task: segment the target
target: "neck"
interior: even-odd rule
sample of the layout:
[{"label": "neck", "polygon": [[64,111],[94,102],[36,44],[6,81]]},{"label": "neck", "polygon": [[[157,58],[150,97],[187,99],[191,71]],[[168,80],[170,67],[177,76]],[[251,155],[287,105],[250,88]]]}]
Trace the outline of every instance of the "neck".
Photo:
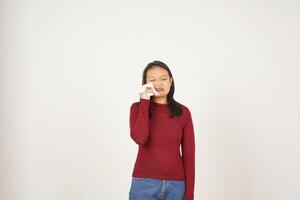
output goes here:
[{"label": "neck", "polygon": [[167,104],[168,102],[166,97],[160,97],[162,98],[157,97],[153,97],[153,100],[152,101],[156,103],[163,104]]}]

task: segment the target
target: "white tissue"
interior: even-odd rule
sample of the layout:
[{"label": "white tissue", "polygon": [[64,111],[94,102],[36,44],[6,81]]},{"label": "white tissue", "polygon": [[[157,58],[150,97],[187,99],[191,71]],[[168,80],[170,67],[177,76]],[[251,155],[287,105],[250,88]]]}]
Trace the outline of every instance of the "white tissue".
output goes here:
[{"label": "white tissue", "polygon": [[[160,95],[158,91],[155,90],[153,85],[152,82],[149,82],[143,85],[142,86],[138,91],[138,93],[141,93],[145,91],[146,87],[151,87],[154,93],[155,96],[159,96]],[[148,92],[150,93],[147,93],[148,98],[149,97],[153,95],[153,93],[152,92]]]}]

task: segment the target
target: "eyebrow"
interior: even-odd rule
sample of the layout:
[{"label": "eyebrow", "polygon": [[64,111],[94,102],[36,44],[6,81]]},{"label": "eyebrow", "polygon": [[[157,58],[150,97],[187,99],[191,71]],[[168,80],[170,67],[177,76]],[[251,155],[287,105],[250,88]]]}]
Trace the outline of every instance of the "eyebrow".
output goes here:
[{"label": "eyebrow", "polygon": [[[153,76],[146,76],[150,78],[151,77],[152,78],[156,78]],[[162,75],[159,77],[168,76],[166,75]]]}]

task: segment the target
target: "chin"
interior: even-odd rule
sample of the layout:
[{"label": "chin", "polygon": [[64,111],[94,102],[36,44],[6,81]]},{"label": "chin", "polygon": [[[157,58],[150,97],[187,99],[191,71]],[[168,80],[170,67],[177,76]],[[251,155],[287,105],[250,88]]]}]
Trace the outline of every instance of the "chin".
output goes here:
[{"label": "chin", "polygon": [[161,98],[167,96],[165,94],[161,94],[158,96],[153,96],[156,98]]}]

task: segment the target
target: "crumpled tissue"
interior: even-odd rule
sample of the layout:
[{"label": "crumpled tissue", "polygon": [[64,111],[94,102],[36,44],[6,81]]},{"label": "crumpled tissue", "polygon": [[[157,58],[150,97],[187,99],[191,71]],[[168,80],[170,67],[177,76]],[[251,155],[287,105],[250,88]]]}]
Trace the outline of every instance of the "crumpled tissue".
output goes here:
[{"label": "crumpled tissue", "polygon": [[143,85],[142,86],[142,87],[138,89],[138,93],[141,93],[145,91],[146,87],[151,87],[154,93],[154,95],[152,92],[148,92],[147,95],[149,97],[155,95],[155,96],[159,96],[161,94],[156,90],[155,89],[152,83],[152,82],[149,82]]}]

